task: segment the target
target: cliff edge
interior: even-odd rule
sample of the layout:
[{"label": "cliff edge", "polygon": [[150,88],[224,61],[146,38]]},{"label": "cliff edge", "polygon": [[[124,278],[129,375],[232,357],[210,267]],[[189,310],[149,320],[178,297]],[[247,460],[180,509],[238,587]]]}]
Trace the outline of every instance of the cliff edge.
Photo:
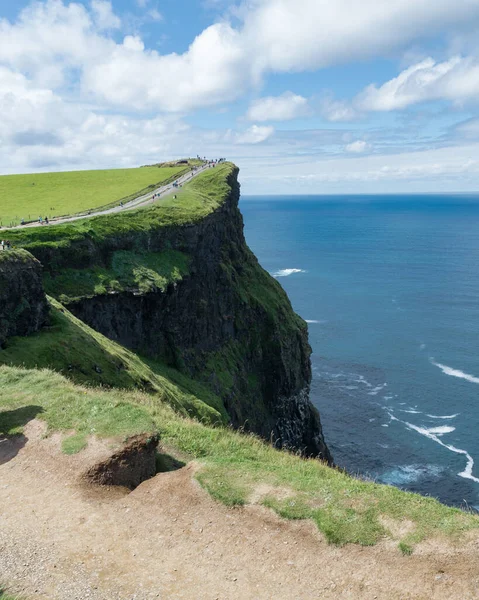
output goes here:
[{"label": "cliff edge", "polygon": [[323,437],[319,415],[308,399],[311,371],[307,325],[293,310],[285,292],[277,281],[264,271],[247,245],[243,233],[243,221],[238,206],[240,191],[237,167],[228,163],[201,174],[174,198],[147,209],[27,232],[13,233],[14,243],[24,246],[43,263],[46,273],[44,279],[46,290],[80,319],[107,337],[145,357],[157,360],[205,384],[221,398],[232,425],[257,434],[280,447],[298,450],[307,455],[332,460]]}]

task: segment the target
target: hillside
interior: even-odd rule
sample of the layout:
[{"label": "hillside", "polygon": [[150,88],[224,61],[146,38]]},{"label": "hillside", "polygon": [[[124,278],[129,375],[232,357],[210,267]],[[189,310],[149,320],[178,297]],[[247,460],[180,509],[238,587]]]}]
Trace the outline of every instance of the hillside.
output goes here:
[{"label": "hillside", "polygon": [[[0,574],[10,590],[50,600],[92,597],[101,599],[173,597],[270,598],[273,592],[288,598],[416,598],[473,598],[479,520],[476,516],[394,488],[360,480],[327,465],[333,461],[323,437],[319,415],[309,402],[310,352],[306,323],[294,312],[282,287],[262,269],[244,241],[236,166],[226,163],[202,173],[176,195],[141,210],[41,228],[8,231],[15,250],[0,253]],[[160,436],[155,476],[128,492],[94,486],[85,475],[98,468],[141,470],[142,451],[115,464],[114,457],[129,445],[128,439],[141,434],[146,444]]]},{"label": "hillside", "polygon": [[18,225],[22,218],[26,221],[37,220],[39,216],[50,218],[74,214],[127,201],[161,185],[186,171],[189,166],[164,166],[160,166],[131,169],[99,170],[0,176],[0,196],[2,200],[0,208],[0,226]]}]

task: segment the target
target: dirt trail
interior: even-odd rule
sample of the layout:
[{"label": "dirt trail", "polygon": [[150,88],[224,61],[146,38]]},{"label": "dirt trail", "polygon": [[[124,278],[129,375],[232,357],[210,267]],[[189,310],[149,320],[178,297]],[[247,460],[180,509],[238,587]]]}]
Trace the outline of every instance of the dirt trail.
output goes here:
[{"label": "dirt trail", "polygon": [[[28,597],[44,600],[97,600],[202,599],[217,600],[282,598],[287,600],[316,599],[448,599],[465,600],[479,598],[479,542],[473,538],[460,549],[436,542],[424,545],[411,557],[401,557],[394,542],[383,543],[373,548],[353,546],[338,548],[327,545],[311,522],[287,523],[259,506],[250,506],[243,509],[228,509],[214,502],[192,478],[197,465],[191,464],[177,471],[157,475],[128,494],[85,486],[77,476],[94,461],[103,459],[112,451],[104,442],[95,442],[79,455],[68,457],[60,454],[60,436],[42,439],[42,425],[34,420],[26,428],[27,443],[14,457],[0,465],[0,579]],[[0,453],[6,450],[8,442],[0,444]]]}]

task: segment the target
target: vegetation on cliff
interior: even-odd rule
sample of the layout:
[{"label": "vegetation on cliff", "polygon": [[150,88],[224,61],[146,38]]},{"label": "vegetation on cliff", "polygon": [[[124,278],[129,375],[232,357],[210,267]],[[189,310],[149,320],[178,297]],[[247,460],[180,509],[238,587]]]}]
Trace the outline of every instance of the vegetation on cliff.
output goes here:
[{"label": "vegetation on cliff", "polygon": [[171,405],[180,415],[191,416],[208,423],[227,423],[228,417],[221,400],[207,388],[157,361],[144,359],[92,329],[73,315],[54,299],[50,299],[51,308],[50,312],[49,325],[40,331],[27,337],[11,337],[0,354],[0,364],[20,366],[32,369],[50,369],[63,374],[78,384],[101,386],[105,388],[134,389],[148,391],[161,401]]}]

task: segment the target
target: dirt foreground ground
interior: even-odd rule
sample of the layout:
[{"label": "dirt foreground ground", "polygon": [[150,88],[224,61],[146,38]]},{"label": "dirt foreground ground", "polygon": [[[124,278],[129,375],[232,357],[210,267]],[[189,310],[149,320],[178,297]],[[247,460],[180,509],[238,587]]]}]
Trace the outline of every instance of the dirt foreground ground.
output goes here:
[{"label": "dirt foreground ground", "polygon": [[410,557],[401,556],[394,541],[385,542],[373,548],[350,546],[339,548],[327,545],[311,522],[286,522],[262,507],[251,505],[241,509],[229,509],[214,502],[192,477],[198,465],[191,463],[176,471],[159,474],[129,493],[87,486],[78,476],[94,462],[106,458],[111,450],[106,443],[95,442],[78,455],[70,457],[60,454],[60,436],[43,438],[43,424],[33,420],[25,430],[26,444],[12,448],[9,439],[0,443],[0,581],[27,598],[55,600],[101,600],[198,599],[221,600],[246,599],[424,599],[465,600],[479,598],[479,542],[476,535],[460,547],[437,541],[424,544]]}]

